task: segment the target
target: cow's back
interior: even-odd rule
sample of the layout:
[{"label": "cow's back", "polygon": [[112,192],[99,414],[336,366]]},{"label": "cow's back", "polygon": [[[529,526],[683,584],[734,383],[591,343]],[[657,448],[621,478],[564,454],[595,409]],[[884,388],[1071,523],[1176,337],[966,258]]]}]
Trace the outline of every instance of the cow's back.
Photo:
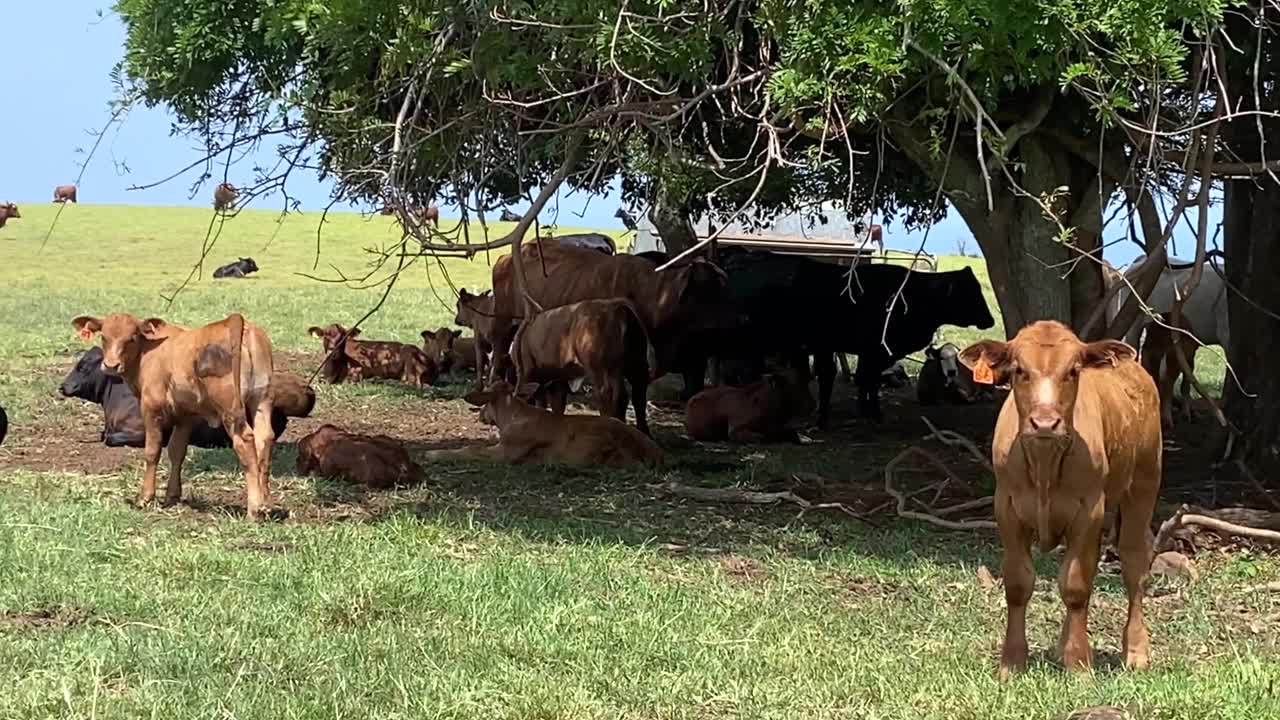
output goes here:
[{"label": "cow's back", "polygon": [[[552,243],[542,245],[526,244],[522,249],[528,292],[545,310],[583,301],[616,298],[625,298],[632,301],[643,314],[642,318],[651,328],[656,321],[652,311],[658,300],[658,275],[650,261],[627,255],[606,255],[598,251]],[[521,315],[509,257],[504,257],[493,269],[496,314],[517,317]]]}]

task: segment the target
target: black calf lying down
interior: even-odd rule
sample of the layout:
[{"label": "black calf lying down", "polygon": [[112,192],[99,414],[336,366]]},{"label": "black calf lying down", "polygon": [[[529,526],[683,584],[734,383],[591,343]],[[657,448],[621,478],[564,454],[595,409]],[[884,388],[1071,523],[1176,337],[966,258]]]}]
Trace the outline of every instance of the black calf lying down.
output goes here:
[{"label": "black calf lying down", "polygon": [[[103,406],[105,422],[101,437],[105,445],[112,447],[145,447],[145,436],[139,402],[122,379],[108,376],[102,371],[103,350],[96,346],[83,354],[62,384],[59,391],[64,397],[75,397]],[[308,417],[315,404],[315,392],[300,378],[290,373],[275,372],[272,379],[272,387],[275,397],[272,425],[277,438],[285,432],[288,417]],[[230,439],[221,427],[198,424],[192,430],[190,444],[204,448],[231,447]],[[167,430],[163,441],[166,446],[170,435]]]}]

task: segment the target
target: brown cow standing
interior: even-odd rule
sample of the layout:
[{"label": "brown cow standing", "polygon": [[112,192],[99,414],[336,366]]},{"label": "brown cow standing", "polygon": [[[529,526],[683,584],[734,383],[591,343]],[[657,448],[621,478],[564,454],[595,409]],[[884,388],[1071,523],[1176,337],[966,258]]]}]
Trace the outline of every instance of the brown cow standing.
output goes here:
[{"label": "brown cow standing", "polygon": [[[355,339],[361,334],[359,329],[349,330],[337,323],[321,327],[311,326],[308,333],[322,339],[327,358],[321,373],[332,383],[339,383],[344,380],[357,381],[366,378],[377,378],[399,380],[420,387],[434,383],[438,376],[438,370],[434,362],[416,346],[390,341],[368,341]],[[340,343],[343,350],[336,351]]]},{"label": "brown cow standing", "polygon": [[1119,508],[1118,550],[1128,601],[1128,615],[1123,634],[1124,662],[1127,668],[1142,669],[1149,667],[1149,638],[1143,615],[1143,581],[1151,562],[1150,524],[1161,480],[1162,444],[1157,389],[1148,374],[1135,362],[1136,351],[1121,341],[1107,340],[1086,344],[1064,325],[1055,321],[1040,321],[1025,326],[1011,342],[983,340],[962,351],[960,360],[974,371],[974,380],[1013,385],[996,424],[991,453],[997,481],[994,509],[1004,553],[1003,570],[1008,617],[1000,664],[1001,678],[1026,667],[1028,655],[1025,624],[1026,610],[1034,588],[1035,571],[1030,550],[1034,539],[1044,553],[1061,543],[1067,548],[1060,565],[1059,588],[1066,611],[1059,647],[1065,668],[1074,670],[1091,668],[1092,654],[1087,632],[1088,609],[1098,563],[1105,510]]},{"label": "brown cow standing", "polygon": [[517,464],[544,463],[580,466],[621,465],[636,463],[661,464],[663,452],[648,436],[612,417],[585,415],[557,415],[533,407],[524,400],[537,391],[534,385],[522,387],[519,398],[513,385],[500,381],[483,390],[466,395],[467,402],[481,407],[480,421],[498,427],[499,443],[493,446],[434,451],[428,455],[434,458],[470,458]]},{"label": "brown cow standing", "polygon": [[69,201],[73,203],[77,203],[77,186],[73,184],[71,185],[62,185],[56,186],[53,195],[53,202],[57,203],[61,203]]},{"label": "brown cow standing", "polygon": [[[680,266],[657,272],[651,260],[629,255],[607,255],[597,251],[553,243],[526,243],[521,250],[529,284],[528,292],[544,310],[586,300],[621,298],[630,300],[639,312],[657,355],[657,365],[651,369],[653,377],[658,377],[680,365],[682,345],[700,331],[716,325],[721,318],[711,315],[710,310],[722,311],[726,276],[717,266],[698,257]],[[522,309],[516,295],[510,256],[505,256],[495,263],[492,273],[495,300],[491,339],[494,349],[494,372],[503,367]],[[686,392],[691,385],[701,389],[702,373],[699,367],[698,372],[686,375]]]},{"label": "brown cow standing", "polygon": [[520,326],[512,343],[518,387],[531,383],[538,384],[550,400],[552,412],[564,414],[570,381],[585,377],[592,385],[598,412],[625,421],[629,384],[638,430],[650,435],[646,417],[647,391],[651,369],[656,363],[654,352],[638,310],[629,300],[613,299],[584,301],[546,310]]},{"label": "brown cow standing", "polygon": [[215,210],[220,212],[234,209],[236,201],[238,197],[238,189],[231,183],[224,182],[215,187],[213,198],[213,206]]},{"label": "brown cow standing", "polygon": [[439,211],[437,206],[433,205],[417,208],[414,213],[419,223],[424,224],[430,221],[434,227],[438,228],[439,222]]},{"label": "brown cow standing", "polygon": [[4,227],[8,219],[20,219],[21,216],[16,203],[8,203],[0,204],[0,228]]},{"label": "brown cow standing", "polygon": [[116,313],[103,318],[80,316],[71,322],[85,340],[101,333],[105,373],[123,378],[140,402],[145,434],[145,470],[138,498],[140,506],[153,502],[156,490],[156,473],[166,428],[173,428],[168,445],[171,466],[165,501],[174,504],[181,499],[181,472],[194,422],[219,422],[230,437],[245,475],[248,517],[258,519],[270,506],[270,464],[274,435],[272,428],[272,346],[266,334],[238,314],[200,328],[175,332],[157,318],[140,321],[130,314]]},{"label": "brown cow standing", "polygon": [[490,355],[493,350],[492,340],[495,329],[494,302],[492,291],[485,291],[479,294],[471,294],[465,289],[461,289],[458,296],[455,323],[462,326],[471,328],[475,334],[474,355],[474,364],[477,375],[477,388],[484,389],[486,381],[486,372],[490,363]]},{"label": "brown cow standing", "polygon": [[387,436],[365,436],[345,432],[327,423],[298,442],[297,473],[302,476],[313,474],[327,478],[348,480],[373,489],[384,489],[400,485],[416,484],[423,480],[422,469],[412,460],[402,444]]},{"label": "brown cow standing", "polygon": [[787,425],[794,418],[806,417],[814,411],[816,405],[809,387],[809,375],[806,370],[789,369],[771,375],[744,387],[719,386],[703,390],[688,401],[686,412],[686,429],[691,439],[703,441],[729,441],[745,443],[756,443],[778,441],[798,441],[798,434]]}]

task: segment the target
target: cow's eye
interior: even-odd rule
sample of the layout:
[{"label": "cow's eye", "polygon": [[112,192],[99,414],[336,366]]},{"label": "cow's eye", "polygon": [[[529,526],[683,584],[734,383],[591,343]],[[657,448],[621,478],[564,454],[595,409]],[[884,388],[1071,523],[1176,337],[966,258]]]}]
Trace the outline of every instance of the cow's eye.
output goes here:
[{"label": "cow's eye", "polygon": [[1015,379],[1019,380],[1023,380],[1028,376],[1025,370],[1019,366],[1015,366],[1013,371]]}]

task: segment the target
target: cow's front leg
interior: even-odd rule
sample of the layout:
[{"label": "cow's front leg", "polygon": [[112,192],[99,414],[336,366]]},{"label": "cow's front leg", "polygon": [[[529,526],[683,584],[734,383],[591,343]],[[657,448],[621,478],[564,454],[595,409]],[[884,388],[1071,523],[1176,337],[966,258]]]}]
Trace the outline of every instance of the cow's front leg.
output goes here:
[{"label": "cow's front leg", "polygon": [[157,471],[164,440],[164,428],[163,419],[157,415],[144,415],[144,456],[145,462],[144,473],[137,501],[138,507],[144,507],[152,503],[155,499],[157,480]]},{"label": "cow's front leg", "polygon": [[186,455],[193,426],[189,420],[175,425],[168,442],[168,452],[170,468],[169,472],[165,502],[166,506],[177,504],[181,501],[182,489],[182,470]]},{"label": "cow's front leg", "polygon": [[831,400],[836,370],[836,365],[833,353],[827,352],[816,352],[814,356],[814,367],[818,380],[819,387],[818,410],[818,427],[825,428],[829,425]]},{"label": "cow's front leg", "polygon": [[889,359],[878,357],[869,358],[860,354],[855,374],[855,383],[858,389],[858,416],[877,422],[883,420],[879,399],[882,374],[892,363]]},{"label": "cow's front leg", "polygon": [[1064,667],[1069,671],[1089,670],[1092,666],[1092,651],[1088,636],[1088,614],[1093,585],[1098,566],[1104,512],[1100,499],[1093,508],[1085,509],[1069,530],[1066,552],[1061,563],[1059,575],[1059,589],[1066,612],[1060,638],[1060,649]]}]

